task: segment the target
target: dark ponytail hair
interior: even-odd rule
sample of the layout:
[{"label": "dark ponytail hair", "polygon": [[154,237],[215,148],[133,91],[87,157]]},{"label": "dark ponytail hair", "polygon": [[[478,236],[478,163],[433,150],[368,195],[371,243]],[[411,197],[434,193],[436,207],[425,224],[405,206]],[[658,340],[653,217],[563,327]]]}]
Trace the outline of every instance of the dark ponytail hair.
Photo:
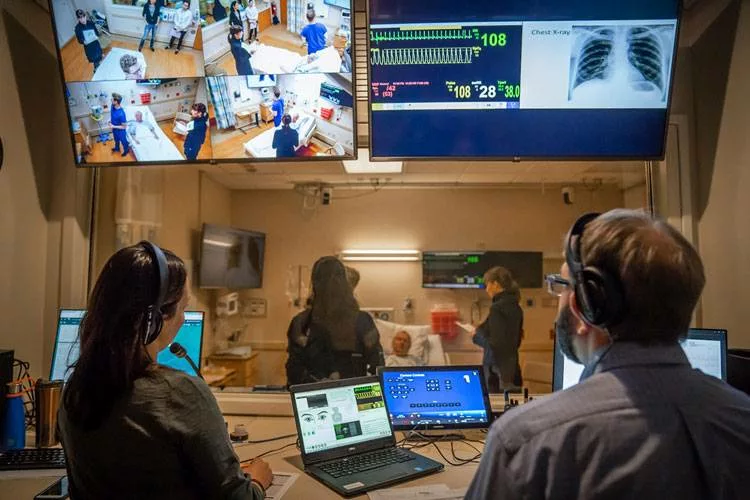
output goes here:
[{"label": "dark ponytail hair", "polygon": [[[107,262],[98,278],[90,297],[87,312],[82,321],[79,333],[80,354],[65,389],[63,404],[71,422],[85,430],[96,429],[107,418],[117,400],[131,390],[136,379],[147,375],[155,367],[143,343],[147,308],[156,302],[159,277],[152,255],[142,243],[119,250]],[[163,250],[167,260],[169,275],[169,285],[161,311],[165,319],[176,315],[178,304],[183,295],[187,276],[183,261],[168,250]]]},{"label": "dark ponytail hair", "polygon": [[292,117],[288,114],[286,114],[282,116],[282,123],[284,127],[285,128],[289,128],[290,125],[292,121]]},{"label": "dark ponytail hair", "polygon": [[497,266],[489,269],[484,275],[484,282],[486,283],[492,281],[499,283],[504,291],[516,296],[519,301],[520,299],[520,288],[514,279],[511,272],[503,267]]}]

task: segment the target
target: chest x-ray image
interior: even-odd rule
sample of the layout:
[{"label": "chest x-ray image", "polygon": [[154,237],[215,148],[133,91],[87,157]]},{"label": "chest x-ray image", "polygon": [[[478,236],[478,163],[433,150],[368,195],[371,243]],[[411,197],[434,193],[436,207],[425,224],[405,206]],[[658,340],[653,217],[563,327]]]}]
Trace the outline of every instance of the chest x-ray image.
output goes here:
[{"label": "chest x-ray image", "polygon": [[576,38],[572,47],[568,101],[572,104],[587,107],[628,107],[637,108],[666,106],[667,102],[675,36],[675,25],[659,25],[574,26],[572,35]]}]

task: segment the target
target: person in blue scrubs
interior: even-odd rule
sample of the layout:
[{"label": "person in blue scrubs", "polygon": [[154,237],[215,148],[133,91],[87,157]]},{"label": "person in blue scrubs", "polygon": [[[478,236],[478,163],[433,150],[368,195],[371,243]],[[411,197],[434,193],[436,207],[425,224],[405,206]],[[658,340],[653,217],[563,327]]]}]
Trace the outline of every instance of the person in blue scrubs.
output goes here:
[{"label": "person in blue scrubs", "polygon": [[318,52],[326,47],[326,39],[327,29],[325,25],[315,21],[316,15],[314,10],[308,10],[306,17],[309,23],[301,29],[301,36],[306,40],[308,55]]},{"label": "person in blue scrubs", "polygon": [[94,65],[94,72],[98,68],[103,58],[103,54],[102,49],[97,37],[97,30],[93,22],[87,18],[86,12],[80,9],[76,11],[77,23],[74,29],[77,41],[84,46],[84,50],[88,61]]},{"label": "person in blue scrubs", "polygon": [[195,103],[191,108],[190,113],[193,119],[188,126],[188,132],[184,144],[184,153],[187,159],[192,161],[196,160],[202,146],[205,141],[207,129],[208,115],[206,105],[202,103]]},{"label": "person in blue scrubs", "polygon": [[281,93],[279,89],[275,87],[274,92],[274,100],[272,104],[271,108],[273,112],[274,120],[274,126],[278,128],[281,124],[284,113],[284,109],[285,105],[284,100],[280,97]]},{"label": "person in blue scrubs", "polygon": [[231,52],[235,60],[235,66],[238,75],[254,75],[250,60],[251,54],[242,46],[242,37],[243,31],[241,27],[231,26],[228,40],[229,42]]},{"label": "person in blue scrubs", "polygon": [[276,157],[278,158],[295,157],[295,149],[299,141],[298,131],[290,127],[292,120],[291,116],[288,113],[282,116],[282,127],[275,131],[273,139],[272,146],[276,151]]},{"label": "person in blue scrubs", "polygon": [[119,93],[112,93],[112,104],[110,114],[110,122],[115,143],[115,146],[112,150],[112,152],[120,152],[120,145],[122,142],[123,148],[122,157],[128,156],[129,150],[129,144],[127,138],[127,121],[125,112],[121,105],[122,97]]}]

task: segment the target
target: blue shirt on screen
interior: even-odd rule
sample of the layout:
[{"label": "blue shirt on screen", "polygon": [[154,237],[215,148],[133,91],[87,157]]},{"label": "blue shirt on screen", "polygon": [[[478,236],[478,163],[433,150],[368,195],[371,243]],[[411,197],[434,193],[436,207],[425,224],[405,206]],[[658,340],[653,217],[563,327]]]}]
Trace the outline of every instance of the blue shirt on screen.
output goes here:
[{"label": "blue shirt on screen", "polygon": [[280,126],[284,110],[284,103],[283,99],[278,99],[273,102],[271,107],[275,114],[274,119],[274,127],[279,127]]},{"label": "blue shirt on screen", "polygon": [[326,38],[327,28],[321,23],[316,23],[312,24],[309,24],[302,29],[301,34],[307,41],[308,54],[312,54],[325,48],[326,44]]}]

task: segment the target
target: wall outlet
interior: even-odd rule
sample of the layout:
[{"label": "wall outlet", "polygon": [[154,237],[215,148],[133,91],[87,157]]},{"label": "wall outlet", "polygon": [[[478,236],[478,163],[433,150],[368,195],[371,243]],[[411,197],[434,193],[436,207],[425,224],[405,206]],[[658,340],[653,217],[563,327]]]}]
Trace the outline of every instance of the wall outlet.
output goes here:
[{"label": "wall outlet", "polygon": [[267,303],[265,299],[259,298],[251,298],[247,300],[246,311],[246,316],[256,318],[263,318],[267,317]]}]

